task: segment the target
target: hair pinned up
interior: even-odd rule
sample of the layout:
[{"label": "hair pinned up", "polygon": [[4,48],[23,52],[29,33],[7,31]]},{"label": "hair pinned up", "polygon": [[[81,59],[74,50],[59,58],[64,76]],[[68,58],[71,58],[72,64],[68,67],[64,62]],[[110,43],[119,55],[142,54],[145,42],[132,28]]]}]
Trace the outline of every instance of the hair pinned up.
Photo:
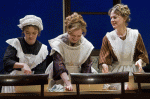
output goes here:
[{"label": "hair pinned up", "polygon": [[65,23],[65,27],[66,29],[69,34],[73,32],[75,30],[82,29],[82,33],[83,31],[85,35],[87,30],[86,31],[86,27],[87,25],[82,16],[75,12],[73,14],[67,17],[66,18]]},{"label": "hair pinned up", "polygon": [[108,14],[110,17],[111,12],[114,11],[114,13],[118,14],[116,15],[120,15],[125,18],[126,18],[126,27],[128,24],[129,21],[130,23],[130,17],[129,17],[131,13],[130,14],[130,10],[127,5],[121,4],[117,4],[109,10]]}]

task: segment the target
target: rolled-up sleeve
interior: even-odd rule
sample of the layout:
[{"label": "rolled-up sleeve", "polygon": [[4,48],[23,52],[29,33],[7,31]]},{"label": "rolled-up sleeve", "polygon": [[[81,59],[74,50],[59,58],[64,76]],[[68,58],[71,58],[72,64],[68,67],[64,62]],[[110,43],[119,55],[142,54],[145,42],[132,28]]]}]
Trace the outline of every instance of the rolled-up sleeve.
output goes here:
[{"label": "rolled-up sleeve", "polygon": [[64,72],[66,72],[68,75],[68,70],[67,70],[63,61],[63,59],[61,55],[57,52],[56,51],[53,55],[53,78],[54,80],[58,80],[61,79],[60,75]]},{"label": "rolled-up sleeve", "polygon": [[87,60],[81,65],[81,73],[91,73],[92,60],[90,55]]}]

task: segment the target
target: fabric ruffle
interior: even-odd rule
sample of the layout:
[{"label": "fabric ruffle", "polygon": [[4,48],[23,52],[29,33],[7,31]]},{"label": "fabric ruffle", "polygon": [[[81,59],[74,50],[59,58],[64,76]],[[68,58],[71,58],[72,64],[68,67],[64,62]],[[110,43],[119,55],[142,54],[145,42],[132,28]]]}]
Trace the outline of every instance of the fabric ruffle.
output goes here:
[{"label": "fabric ruffle", "polygon": [[40,31],[44,30],[43,29],[43,26],[41,18],[34,15],[26,15],[24,18],[20,19],[20,24],[18,26],[21,30],[24,26],[29,25],[35,25],[39,27]]}]

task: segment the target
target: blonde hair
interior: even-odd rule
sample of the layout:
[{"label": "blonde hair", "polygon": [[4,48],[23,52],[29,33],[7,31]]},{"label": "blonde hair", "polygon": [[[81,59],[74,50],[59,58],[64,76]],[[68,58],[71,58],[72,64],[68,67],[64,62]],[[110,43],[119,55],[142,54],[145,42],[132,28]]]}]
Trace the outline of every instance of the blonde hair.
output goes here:
[{"label": "blonde hair", "polygon": [[73,14],[67,17],[66,16],[65,24],[66,32],[67,30],[68,34],[70,34],[75,30],[82,29],[82,32],[84,32],[84,36],[85,35],[87,31],[86,28],[87,25],[82,16],[75,12]]},{"label": "blonde hair", "polygon": [[121,4],[117,4],[109,10],[108,14],[110,17],[111,12],[114,11],[114,13],[118,14],[116,15],[120,15],[125,18],[126,18],[126,27],[128,24],[129,21],[130,23],[130,19],[129,15],[131,14],[130,11],[130,10],[127,5]]}]

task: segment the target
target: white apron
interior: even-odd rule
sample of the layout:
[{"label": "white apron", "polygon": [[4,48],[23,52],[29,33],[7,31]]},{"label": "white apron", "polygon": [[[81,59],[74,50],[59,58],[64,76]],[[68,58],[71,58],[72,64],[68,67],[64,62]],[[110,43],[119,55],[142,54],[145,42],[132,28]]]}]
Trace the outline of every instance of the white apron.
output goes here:
[{"label": "white apron", "polygon": [[[20,43],[18,39],[16,38],[12,39],[10,39],[6,41],[9,45],[13,46],[17,51],[17,55],[16,55],[19,59],[19,63],[26,63],[30,68],[31,69],[35,68],[38,64],[42,63],[46,58],[46,57],[48,54],[47,46],[43,44],[42,45],[40,50],[37,55],[28,54],[24,54]],[[1,92],[4,93],[15,93],[15,87],[13,86],[2,86],[2,88]],[[8,75],[20,75],[20,74],[24,75],[24,74],[23,70],[19,71],[18,70],[14,70]],[[33,73],[34,75],[34,72]]]},{"label": "white apron", "polygon": [[[138,36],[139,33],[138,30],[134,30],[129,28],[127,28],[127,32],[126,39],[124,40],[120,39],[117,35],[115,31],[110,32],[112,33],[107,33],[106,35],[108,39],[109,40],[115,55],[117,56],[118,62],[116,62],[112,63],[112,66],[109,66],[109,71],[114,72],[118,72],[129,71],[129,83],[130,81],[131,80],[132,80],[132,84],[130,83],[129,87],[133,87],[129,89],[135,89],[137,88],[137,84],[133,82],[133,75],[132,72],[137,72],[139,71],[138,66],[135,66],[135,61],[133,61],[134,54],[135,50],[136,43]],[[120,89],[121,88],[119,84],[117,89]],[[144,72],[144,70],[141,71]],[[131,77],[132,79],[130,79]],[[115,83],[114,85],[116,85]]]},{"label": "white apron", "polygon": [[[49,40],[49,43],[52,48],[51,53],[50,55],[54,54],[56,50],[63,58],[64,62],[64,63],[69,73],[80,73],[81,69],[81,65],[85,62],[91,53],[94,47],[89,41],[84,38],[84,36],[81,36],[81,44],[79,46],[75,47],[68,46],[68,45],[64,43],[61,39],[61,37],[67,35],[67,33],[63,34],[51,40]],[[52,79],[53,73],[53,63],[51,63],[46,70],[45,74],[49,74],[49,78]],[[49,83],[49,88],[50,88],[55,84],[60,84],[60,82],[63,86],[64,85],[62,80],[55,81],[53,79],[50,85]],[[92,72],[97,73],[97,71],[93,68],[91,68]],[[70,75],[69,78],[70,80]]]}]

